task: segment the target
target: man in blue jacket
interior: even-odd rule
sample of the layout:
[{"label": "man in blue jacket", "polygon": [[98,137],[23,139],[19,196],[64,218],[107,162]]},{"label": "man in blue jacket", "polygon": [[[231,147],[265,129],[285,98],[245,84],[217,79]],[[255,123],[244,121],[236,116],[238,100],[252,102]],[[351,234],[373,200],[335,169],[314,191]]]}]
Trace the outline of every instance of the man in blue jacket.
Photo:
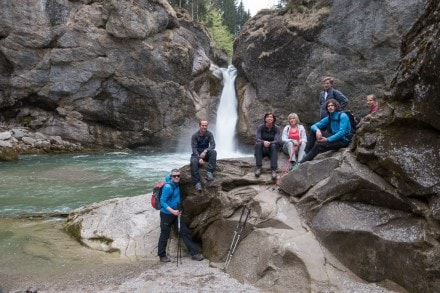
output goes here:
[{"label": "man in blue jacket", "polygon": [[[334,99],[331,99],[326,102],[325,106],[327,110],[327,116],[311,126],[312,133],[309,141],[313,147],[311,149],[307,154],[300,162],[300,164],[313,159],[317,154],[331,150],[335,150],[346,147],[349,145],[351,138],[351,127],[348,115],[340,111],[340,105],[338,101]],[[323,129],[327,129],[324,133]]]},{"label": "man in blue jacket", "polygon": [[180,169],[172,169],[171,174],[166,177],[166,183],[163,187],[160,199],[161,208],[160,211],[160,227],[161,231],[158,243],[158,255],[161,262],[170,262],[171,260],[166,254],[166,248],[169,236],[171,231],[171,227],[174,226],[175,230],[178,231],[178,217],[180,217],[180,235],[179,235],[185,244],[193,260],[200,261],[204,259],[203,257],[189,235],[189,231],[182,217],[181,204],[180,189],[179,185],[180,181]]}]

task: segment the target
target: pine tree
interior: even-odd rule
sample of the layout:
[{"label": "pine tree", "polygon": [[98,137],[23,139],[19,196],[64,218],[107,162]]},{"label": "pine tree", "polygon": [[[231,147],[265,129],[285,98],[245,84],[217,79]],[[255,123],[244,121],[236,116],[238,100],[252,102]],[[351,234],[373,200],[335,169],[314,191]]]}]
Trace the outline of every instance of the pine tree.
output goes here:
[{"label": "pine tree", "polygon": [[223,49],[227,52],[228,56],[232,56],[233,50],[233,45],[234,37],[223,23],[222,14],[219,9],[211,5],[207,5],[207,13],[205,17],[202,22],[206,26],[216,45],[217,46]]}]

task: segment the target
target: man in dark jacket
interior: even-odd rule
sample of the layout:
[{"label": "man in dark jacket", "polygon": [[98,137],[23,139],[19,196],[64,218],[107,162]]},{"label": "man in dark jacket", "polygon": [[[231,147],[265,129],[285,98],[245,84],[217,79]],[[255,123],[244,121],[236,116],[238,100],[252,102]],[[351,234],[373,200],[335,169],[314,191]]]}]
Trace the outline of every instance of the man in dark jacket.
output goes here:
[{"label": "man in dark jacket", "polygon": [[171,260],[166,254],[166,248],[172,225],[179,232],[178,222],[180,219],[180,235],[179,235],[185,244],[193,260],[200,261],[204,259],[203,257],[189,235],[189,231],[185,223],[181,217],[182,212],[181,209],[181,200],[179,183],[180,183],[180,169],[173,169],[170,174],[165,179],[166,183],[163,187],[160,199],[161,208],[160,213],[160,227],[161,231],[158,243],[158,255],[161,262],[170,262]]},{"label": "man in dark jacket", "polygon": [[217,153],[215,150],[215,141],[212,132],[208,131],[208,121],[203,120],[199,122],[199,130],[192,135],[191,141],[192,153],[190,161],[191,177],[196,190],[201,192],[202,188],[199,171],[199,166],[201,166],[208,162],[207,170],[205,178],[206,180],[211,181],[214,179],[214,173],[216,166],[216,161]]},{"label": "man in dark jacket", "polygon": [[326,77],[323,81],[324,89],[320,93],[319,97],[320,115],[320,119],[321,119],[328,115],[326,107],[326,102],[330,99],[334,99],[338,102],[340,106],[340,110],[343,110],[347,105],[349,101],[348,100],[343,94],[343,93],[333,88],[334,80],[330,77]]}]

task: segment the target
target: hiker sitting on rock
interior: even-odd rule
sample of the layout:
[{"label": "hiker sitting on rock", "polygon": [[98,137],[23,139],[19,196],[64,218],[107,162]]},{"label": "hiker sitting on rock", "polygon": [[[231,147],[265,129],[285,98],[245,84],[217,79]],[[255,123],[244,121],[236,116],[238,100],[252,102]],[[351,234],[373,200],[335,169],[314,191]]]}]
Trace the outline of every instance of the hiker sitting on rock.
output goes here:
[{"label": "hiker sitting on rock", "polygon": [[165,180],[167,184],[164,185],[160,199],[161,208],[160,211],[160,229],[161,231],[158,243],[158,255],[161,262],[171,262],[171,259],[166,254],[166,247],[172,226],[174,226],[175,230],[179,232],[178,221],[178,217],[180,217],[180,235],[177,235],[182,239],[193,259],[194,260],[200,261],[204,259],[197,247],[192,240],[187,227],[181,216],[182,212],[181,210],[180,181],[180,169],[173,169],[170,175],[167,176]]},{"label": "hiker sitting on rock", "polygon": [[290,113],[288,117],[289,124],[284,127],[282,134],[283,152],[289,155],[289,159],[290,163],[289,171],[290,171],[298,167],[297,162],[301,161],[305,154],[305,149],[307,142],[307,134],[304,126],[300,124],[299,116],[295,113]]},{"label": "hiker sitting on rock", "polygon": [[264,115],[264,123],[258,126],[256,134],[255,156],[256,162],[256,167],[255,176],[258,177],[261,175],[262,169],[262,160],[264,156],[269,156],[271,163],[271,174],[272,180],[276,180],[277,175],[276,172],[278,165],[278,154],[279,142],[281,134],[280,128],[275,124],[276,118],[274,114],[269,112]]},{"label": "hiker sitting on rock", "polygon": [[214,171],[216,168],[216,161],[217,153],[215,150],[215,141],[212,132],[208,131],[208,121],[203,120],[199,122],[199,130],[192,135],[191,141],[192,153],[190,161],[191,176],[194,186],[197,191],[201,191],[202,188],[199,171],[199,166],[204,165],[205,162],[208,162],[207,170],[205,178],[206,180],[211,181],[214,179]]},{"label": "hiker sitting on rock", "polygon": [[[331,99],[326,102],[326,107],[328,115],[310,127],[312,132],[309,142],[312,146],[311,150],[306,155],[300,162],[300,164],[313,159],[317,154],[332,150],[337,150],[348,146],[351,139],[351,126],[348,115],[340,111],[338,100]],[[326,129],[326,131],[321,131],[322,129]]]}]

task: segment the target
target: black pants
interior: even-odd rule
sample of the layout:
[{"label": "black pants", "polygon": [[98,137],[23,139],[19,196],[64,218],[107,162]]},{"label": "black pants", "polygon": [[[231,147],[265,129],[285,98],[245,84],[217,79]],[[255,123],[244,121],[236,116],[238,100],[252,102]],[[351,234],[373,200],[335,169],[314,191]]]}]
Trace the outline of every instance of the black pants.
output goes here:
[{"label": "black pants", "polygon": [[264,147],[264,143],[262,142],[257,142],[255,148],[255,152],[256,166],[261,168],[262,164],[262,158],[266,156],[270,158],[271,164],[271,168],[272,170],[276,170],[278,166],[277,167],[278,161],[278,145],[275,143],[271,143],[269,147]]},{"label": "black pants", "polygon": [[[301,163],[308,161],[310,161],[319,154],[325,152],[329,150],[337,150],[341,148],[347,147],[350,143],[342,139],[332,142],[317,142],[316,139],[316,133],[313,132],[309,139],[307,143],[307,147],[310,149],[306,155],[300,162]],[[330,136],[330,134],[326,133],[322,133],[326,137]]]},{"label": "black pants", "polygon": [[[158,243],[158,256],[161,257],[166,256],[166,248],[167,244],[170,234],[172,226],[174,226],[175,230],[178,231],[178,217],[171,214],[167,214],[160,212],[160,227],[161,231]],[[194,255],[200,253],[197,247],[191,239],[188,229],[181,216],[180,227],[180,236],[189,251],[190,255]]]},{"label": "black pants", "polygon": [[[191,156],[190,163],[191,177],[194,184],[200,182],[199,163],[199,157],[193,154]],[[205,156],[204,161],[208,161],[207,171],[212,172],[214,172],[216,168],[216,158],[217,154],[215,150],[208,150]]]}]

